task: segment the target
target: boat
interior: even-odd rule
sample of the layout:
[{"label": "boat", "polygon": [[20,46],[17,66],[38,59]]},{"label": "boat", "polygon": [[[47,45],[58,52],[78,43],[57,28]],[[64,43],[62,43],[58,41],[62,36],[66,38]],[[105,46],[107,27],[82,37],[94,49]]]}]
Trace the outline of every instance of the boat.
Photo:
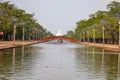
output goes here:
[{"label": "boat", "polygon": [[63,39],[57,39],[57,44],[59,44],[63,43]]},{"label": "boat", "polygon": [[[57,44],[59,44],[63,43],[63,39],[57,39]],[[62,36],[62,34],[60,30],[59,29],[56,35],[57,36]]]}]

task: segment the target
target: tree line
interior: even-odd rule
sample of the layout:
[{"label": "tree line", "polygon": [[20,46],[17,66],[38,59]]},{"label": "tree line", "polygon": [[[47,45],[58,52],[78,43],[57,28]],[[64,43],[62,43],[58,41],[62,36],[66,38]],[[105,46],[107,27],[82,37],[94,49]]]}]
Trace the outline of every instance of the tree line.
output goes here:
[{"label": "tree line", "polygon": [[52,34],[51,32],[47,31],[44,27],[40,25],[34,17],[34,14],[30,14],[25,12],[25,10],[20,9],[15,6],[14,4],[10,4],[8,0],[8,2],[0,2],[0,33],[3,32],[3,34],[0,34],[0,37],[4,40],[13,40],[14,25],[15,27],[16,25],[16,39],[18,40],[22,40],[23,34],[23,30],[24,28],[25,40],[34,39],[38,39],[42,38],[46,36],[51,36]]},{"label": "tree line", "polygon": [[67,32],[67,36],[69,36],[81,41],[88,41],[89,39],[89,42],[93,42],[93,41],[95,37],[95,41],[99,43],[103,42],[103,28],[104,30],[104,37],[105,43],[107,43],[118,44],[119,40],[119,24],[118,24],[120,17],[120,2],[116,1],[112,1],[111,3],[107,4],[107,11],[102,11],[100,10],[92,14],[90,14],[88,19],[81,20],[76,23],[76,27],[74,31],[71,31],[73,30]]}]

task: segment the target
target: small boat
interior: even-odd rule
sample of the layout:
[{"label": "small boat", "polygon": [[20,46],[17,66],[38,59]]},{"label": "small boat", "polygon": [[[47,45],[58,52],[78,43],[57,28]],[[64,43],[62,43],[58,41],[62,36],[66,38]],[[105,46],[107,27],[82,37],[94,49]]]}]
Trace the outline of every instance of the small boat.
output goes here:
[{"label": "small boat", "polygon": [[63,40],[62,39],[58,39],[57,42],[57,44],[59,44],[63,43]]},{"label": "small boat", "polygon": [[[63,39],[57,39],[57,44],[59,44],[63,43]],[[59,29],[56,35],[57,36],[62,36],[62,34],[60,30]]]}]

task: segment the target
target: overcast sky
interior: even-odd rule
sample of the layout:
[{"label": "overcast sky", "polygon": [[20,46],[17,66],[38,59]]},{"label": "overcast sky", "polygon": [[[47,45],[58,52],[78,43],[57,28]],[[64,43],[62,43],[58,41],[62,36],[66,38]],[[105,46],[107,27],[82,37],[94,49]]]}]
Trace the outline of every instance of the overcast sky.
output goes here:
[{"label": "overcast sky", "polygon": [[[15,4],[18,8],[24,9],[27,13],[35,13],[34,19],[35,17],[38,21],[40,25],[41,24],[44,27],[49,31],[50,31],[55,34],[57,33],[57,32],[59,28],[64,35],[68,30],[74,30],[76,25],[76,21],[77,22],[83,19],[87,19],[88,18],[90,14],[97,12],[99,10],[106,10],[106,5],[112,1],[114,0],[11,0],[11,2]],[[120,1],[120,0],[116,0],[116,1]]]}]

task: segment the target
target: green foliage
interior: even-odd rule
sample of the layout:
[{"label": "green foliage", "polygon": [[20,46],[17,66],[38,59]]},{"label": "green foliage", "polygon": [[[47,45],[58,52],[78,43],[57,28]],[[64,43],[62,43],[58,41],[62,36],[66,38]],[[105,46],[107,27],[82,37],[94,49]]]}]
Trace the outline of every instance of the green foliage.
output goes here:
[{"label": "green foliage", "polygon": [[[114,40],[115,43],[118,43],[118,25],[119,27],[118,22],[117,14],[120,14],[120,2],[114,1],[111,2],[111,3],[107,5],[107,9],[109,10],[105,11],[100,11],[100,10],[93,14],[91,14],[90,13],[89,18],[88,20],[84,19],[85,20],[80,20],[80,21],[76,23],[76,27],[74,35],[76,35],[81,36],[81,39],[85,38],[83,37],[88,38],[85,36],[87,36],[91,39],[93,39],[93,29],[95,29],[95,35],[97,36],[95,36],[97,40],[101,40],[102,38],[102,29],[104,25],[105,29],[105,39],[110,40],[108,41],[113,40]],[[106,21],[106,24],[102,24],[101,21],[104,21],[102,20]],[[89,35],[87,35],[87,31],[89,31]],[[75,37],[78,38],[77,36]]]},{"label": "green foliage", "polygon": [[[0,15],[0,20],[1,22],[0,27],[0,31],[4,32],[4,39],[7,40],[8,40],[12,39],[13,31],[14,26],[13,28],[14,25],[18,26],[17,27],[16,34],[18,37],[16,38],[20,40],[21,38],[22,40],[22,33],[23,35],[22,31],[23,33],[22,29],[23,31],[23,25],[25,28],[25,36],[28,36],[28,30],[31,29],[31,33],[30,31],[31,34],[35,32],[39,33],[43,36],[45,35],[42,35],[47,33],[47,30],[43,28],[44,27],[40,25],[34,18],[34,14],[29,14],[24,11],[24,10],[16,8],[14,4],[9,4],[9,2],[0,2],[0,12],[4,12],[2,13],[4,14]],[[13,18],[17,18],[18,20],[15,24],[13,21]],[[10,39],[9,38],[10,36]]]}]

